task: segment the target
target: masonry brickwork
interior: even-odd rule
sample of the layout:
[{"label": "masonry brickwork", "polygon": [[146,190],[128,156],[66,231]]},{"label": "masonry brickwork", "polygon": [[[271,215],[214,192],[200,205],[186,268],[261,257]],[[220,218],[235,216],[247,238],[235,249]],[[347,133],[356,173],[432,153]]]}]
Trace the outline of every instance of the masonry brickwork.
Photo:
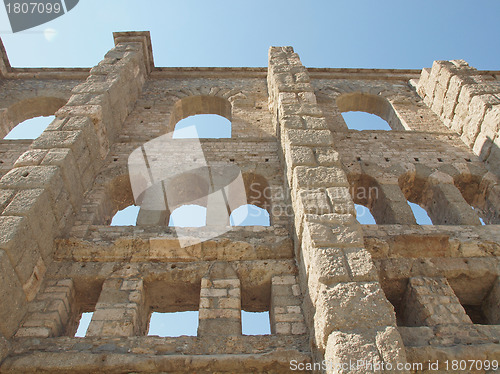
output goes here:
[{"label": "masonry brickwork", "polygon": [[[414,70],[352,69],[307,69],[291,47],[270,47],[268,68],[155,68],[149,32],[114,32],[115,45],[93,69],[31,69],[10,67],[3,45],[0,63],[0,132],[3,136],[24,119],[55,114],[56,118],[36,140],[0,140],[0,373],[172,372],[290,372],[292,362],[312,365],[329,362],[326,368],[316,365],[316,373],[379,373],[378,365],[401,367],[397,372],[419,373],[412,364],[440,360],[500,360],[500,71],[478,71],[462,60],[434,62],[432,69]],[[182,248],[168,222],[170,211],[155,213],[142,206],[136,226],[109,226],[114,213],[134,203],[127,164],[129,154],[144,143],[174,130],[176,123],[191,114],[219,114],[231,121],[231,139],[200,139],[203,152],[210,163],[230,163],[239,166],[247,189],[258,185],[259,197],[250,202],[269,211],[271,226],[234,227],[223,235]],[[151,312],[199,311],[198,336],[160,337],[147,335]],[[349,111],[363,111],[378,115],[389,123],[393,131],[350,131],[340,113]],[[271,335],[242,335],[240,311],[269,312]],[[426,210],[435,225],[418,226],[407,201],[417,203]],[[355,203],[370,208],[377,225],[360,225],[356,219]],[[86,337],[74,337],[82,312],[94,312]],[[208,221],[206,227],[188,229],[195,235],[214,229]],[[370,363],[371,367],[351,367],[350,361]],[[483,368],[469,372],[494,373]]]}]

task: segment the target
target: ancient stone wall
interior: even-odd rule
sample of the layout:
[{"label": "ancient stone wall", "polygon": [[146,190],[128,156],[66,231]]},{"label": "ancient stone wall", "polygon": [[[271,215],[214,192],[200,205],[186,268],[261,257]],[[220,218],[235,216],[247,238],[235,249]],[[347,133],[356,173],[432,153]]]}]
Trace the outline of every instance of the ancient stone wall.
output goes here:
[{"label": "ancient stone wall", "polygon": [[[115,46],[93,69],[12,69],[1,46],[0,125],[5,134],[18,123],[33,116],[55,114],[56,118],[35,141],[0,141],[0,371],[5,373],[166,372],[268,372],[311,371],[332,373],[425,372],[414,365],[447,360],[498,360],[500,356],[500,188],[496,166],[498,72],[480,72],[459,61],[434,63],[432,70],[306,69],[291,47],[270,47],[268,68],[155,68],[148,32],[115,33]],[[172,131],[180,120],[195,114],[219,114],[232,122],[230,139],[200,139],[200,146],[210,169],[229,164],[240,169],[247,202],[269,211],[270,226],[229,227],[222,235],[207,217],[207,226],[183,230],[189,237],[209,239],[181,244],[176,227],[167,226],[171,209],[150,210],[142,206],[135,226],[110,226],[114,213],[135,204],[128,165],[131,152]],[[165,337],[147,336],[152,312],[199,311],[198,336]],[[340,113],[361,110],[385,118],[393,131],[350,131]],[[271,334],[255,336],[242,334],[241,311],[269,312]],[[418,226],[407,201],[425,208],[435,225]],[[372,213],[377,225],[360,225],[353,204],[365,205]],[[74,337],[82,312],[94,312],[85,337]],[[191,174],[179,190],[190,191]],[[181,166],[177,160],[167,161],[172,170]],[[484,367],[472,372],[493,373]],[[207,199],[199,198],[200,204],[208,207]]]}]

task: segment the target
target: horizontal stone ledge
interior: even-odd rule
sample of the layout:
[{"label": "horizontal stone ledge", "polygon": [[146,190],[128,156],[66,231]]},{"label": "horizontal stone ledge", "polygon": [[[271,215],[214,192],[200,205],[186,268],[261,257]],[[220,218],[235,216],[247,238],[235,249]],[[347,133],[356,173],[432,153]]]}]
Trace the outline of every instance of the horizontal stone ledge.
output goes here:
[{"label": "horizontal stone ledge", "polygon": [[455,258],[472,257],[483,257],[500,256],[500,246],[498,239],[500,232],[500,225],[469,226],[431,225],[427,226],[413,225],[361,225],[364,238],[364,245],[370,252],[374,259],[393,258],[436,258],[451,257]]},{"label": "horizontal stone ledge", "polygon": [[499,344],[500,330],[500,326],[496,325],[476,325],[465,324],[461,325],[452,325],[430,326],[413,327],[397,326],[406,347],[423,347],[428,346],[453,347],[457,345],[462,345],[489,344],[487,343]]},{"label": "horizontal stone ledge", "polygon": [[[428,368],[429,362],[434,363],[438,362],[440,371],[436,368],[428,372],[461,372],[451,370],[452,360],[457,360],[459,365],[461,360],[467,362],[467,369],[471,363],[484,366],[485,362],[489,361],[490,367],[493,360],[497,360],[500,355],[500,344],[479,344],[475,345],[459,344],[452,347],[429,346],[423,347],[406,347],[406,354],[407,362],[412,363],[421,363],[424,369]],[[446,371],[445,361],[449,362],[448,370]],[[473,371],[480,373],[485,371]],[[474,372],[472,371],[461,371],[464,372]]]},{"label": "horizontal stone ledge", "polygon": [[200,243],[196,243],[185,247],[181,247],[179,241],[173,234],[160,236],[144,235],[133,235],[127,231],[123,232],[119,228],[114,232],[118,234],[109,236],[110,232],[102,232],[104,239],[97,241],[90,239],[59,239],[56,244],[57,248],[55,258],[59,260],[72,259],[78,261],[105,262],[126,260],[133,262],[155,261],[160,262],[188,262],[222,260],[220,261],[255,260],[264,258],[285,259],[293,258],[293,247],[291,238],[287,235],[280,234],[272,230],[260,232],[250,231],[245,236],[241,231],[229,232]]},{"label": "horizontal stone ledge", "polygon": [[8,358],[2,366],[2,373],[22,373],[41,372],[60,373],[77,372],[83,370],[87,372],[127,372],[156,373],[160,372],[179,373],[192,373],[193,371],[247,373],[249,367],[253,370],[278,372],[290,370],[290,360],[296,360],[301,363],[311,362],[310,356],[296,350],[277,350],[273,352],[262,354],[230,354],[196,355],[168,354],[156,356],[127,353],[118,354],[114,353],[103,354],[79,353],[61,353],[37,352],[22,356]]},{"label": "horizontal stone ledge", "polygon": [[[268,353],[273,353],[277,349],[284,352],[290,347],[294,347],[293,353],[297,355],[297,359],[309,355],[309,344],[307,336],[285,335],[262,335],[256,336],[244,335],[242,336],[223,336],[217,337],[211,336],[206,338],[193,336],[167,337],[149,336],[140,336],[124,338],[90,337],[81,338],[67,337],[59,337],[42,339],[32,338],[12,338],[13,351],[21,356],[28,353],[37,353],[40,358],[46,354],[52,352],[56,349],[60,354],[60,358],[56,362],[60,361],[65,354],[88,355],[102,357],[102,354],[117,355],[121,357],[129,355],[136,355],[136,357],[149,357],[156,355],[160,357],[179,355],[192,355],[192,357],[215,357],[213,355],[227,355],[235,358],[239,355],[264,355]],[[20,357],[11,356],[12,363]],[[8,367],[2,367],[2,373]]]}]

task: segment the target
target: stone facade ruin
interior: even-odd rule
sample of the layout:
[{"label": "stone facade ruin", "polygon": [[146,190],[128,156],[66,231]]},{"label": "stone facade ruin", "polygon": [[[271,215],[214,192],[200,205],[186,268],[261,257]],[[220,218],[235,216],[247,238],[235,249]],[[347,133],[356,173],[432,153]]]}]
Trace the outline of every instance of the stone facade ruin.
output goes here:
[{"label": "stone facade ruin", "polygon": [[[477,360],[483,365],[462,372],[487,373],[499,372],[485,364],[500,358],[500,71],[479,71],[460,60],[434,62],[431,69],[409,70],[305,68],[292,47],[270,47],[268,68],[155,68],[149,32],[114,32],[115,45],[93,69],[11,68],[2,45],[0,65],[0,130],[3,136],[24,119],[55,114],[56,118],[36,140],[1,140],[0,153],[0,373],[77,373],[312,372],[308,368],[327,373],[446,372],[445,360]],[[109,226],[114,213],[134,203],[127,167],[128,155],[139,146],[173,130],[181,118],[204,113],[221,115],[231,121],[231,139],[200,139],[207,160],[237,164],[247,185],[255,183],[270,193],[255,203],[269,211],[271,226],[234,227],[223,235],[186,247],[180,247],[173,227],[167,226],[169,211],[156,216],[141,208],[136,226]],[[160,337],[147,335],[151,312],[199,311],[198,336]],[[362,111],[378,115],[389,123],[393,131],[349,131],[341,112]],[[242,335],[240,311],[270,312],[270,335]],[[362,225],[357,222],[354,204],[368,206],[378,224]],[[434,225],[417,225],[408,201],[425,208]],[[86,337],[74,337],[82,312],[94,312]],[[426,364],[440,360],[440,371],[429,371]],[[193,233],[212,230],[208,221],[206,227],[193,228]]]}]

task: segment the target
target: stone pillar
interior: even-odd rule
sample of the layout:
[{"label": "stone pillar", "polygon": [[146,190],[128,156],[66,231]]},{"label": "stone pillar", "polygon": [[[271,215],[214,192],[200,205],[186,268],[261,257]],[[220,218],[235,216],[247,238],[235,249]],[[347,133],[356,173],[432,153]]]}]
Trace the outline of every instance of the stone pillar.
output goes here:
[{"label": "stone pillar", "polygon": [[163,183],[157,183],[145,191],[144,196],[140,204],[140,210],[137,219],[137,226],[163,226],[168,225],[167,219],[169,215],[167,211],[167,207],[165,201],[165,194],[163,188]]},{"label": "stone pillar", "polygon": [[119,276],[107,279],[104,283],[90,324],[86,336],[119,336],[126,337],[139,335],[144,329],[142,323],[144,320],[144,292],[142,279],[133,277],[122,277]]},{"label": "stone pillar", "polygon": [[427,208],[427,210],[434,224],[451,225],[481,225],[478,215],[465,200],[457,187],[453,184],[453,180],[449,175],[439,172],[435,172],[429,176],[429,183],[422,193],[422,202]]},{"label": "stone pillar", "polygon": [[46,283],[46,286],[28,306],[28,315],[20,328],[16,333],[16,337],[49,337],[60,336],[65,330],[72,313],[72,306],[74,303],[75,293],[72,279],[63,279],[61,280],[51,280]]},{"label": "stone pillar", "polygon": [[403,320],[407,326],[432,326],[442,324],[470,324],[472,323],[459,301],[457,297],[445,278],[413,277],[409,281],[402,303],[403,307]]},{"label": "stone pillar", "polygon": [[241,335],[241,297],[240,280],[232,267],[229,263],[215,262],[211,267],[207,274],[202,278],[200,300],[198,336],[206,336],[208,335],[221,336]]},{"label": "stone pillar", "polygon": [[212,193],[208,195],[207,203],[206,222],[206,226],[230,226],[229,217],[228,205],[225,198],[221,190],[217,190]]},{"label": "stone pillar", "polygon": [[500,278],[497,278],[491,290],[486,298],[483,302],[482,307],[483,313],[484,313],[489,324],[496,325],[500,325]]},{"label": "stone pillar", "polygon": [[[368,356],[357,348],[359,341],[373,348],[373,359],[392,363],[406,362],[405,354],[400,335],[397,331],[394,310],[383,294],[370,254],[363,247],[362,232],[355,220],[353,203],[348,190],[349,184],[334,148],[332,136],[321,111],[316,102],[316,97],[307,71],[291,47],[271,47],[269,53],[268,85],[270,98],[270,106],[274,112],[275,125],[284,155],[287,181],[290,187],[295,217],[296,254],[299,265],[300,284],[304,289],[304,306],[306,320],[314,337],[315,357],[320,360],[322,356],[329,361],[342,364],[354,360],[365,360]],[[364,368],[360,372],[366,373],[375,371]],[[347,338],[354,334],[357,338]]]},{"label": "stone pillar", "polygon": [[271,334],[306,334],[306,328],[303,314],[301,306],[300,289],[296,276],[291,275],[272,276],[271,287],[271,303],[270,310]]},{"label": "stone pillar", "polygon": [[[45,270],[52,260],[54,238],[63,233],[71,226],[74,215],[80,209],[85,191],[90,188],[101,165],[102,159],[108,154],[110,145],[136,101],[152,65],[149,33],[119,33],[114,35],[116,45],[92,71],[86,81],[76,86],[68,103],[57,111],[56,118],[48,127],[31,145],[29,150],[20,156],[13,169],[0,179],[0,205],[4,210],[0,217],[0,250],[7,254],[18,282],[11,281],[0,284],[1,293],[18,294],[12,287],[20,287],[28,301],[33,300],[44,278]],[[17,314],[8,316],[10,326],[6,330],[5,336],[10,336],[17,327],[27,308],[20,307],[26,300],[14,302],[20,306]],[[13,304],[2,302],[0,306],[0,315],[9,315]]]},{"label": "stone pillar", "polygon": [[379,188],[378,196],[372,208],[372,214],[376,222],[380,224],[416,224],[416,221],[412,211],[398,184],[380,184],[376,187]]},{"label": "stone pillar", "polygon": [[464,60],[454,60],[450,61],[435,61],[431,69],[423,69],[417,88],[417,92],[428,106],[440,117],[444,124],[459,134],[463,142],[472,149],[474,153],[480,157],[496,175],[500,175],[500,89],[492,76],[482,75],[474,68],[470,67]]},{"label": "stone pillar", "polygon": [[[11,264],[9,257],[5,251],[0,250],[0,329],[0,334],[8,339],[12,337],[16,331],[18,326],[27,310],[27,303],[26,296]],[[4,236],[9,232],[1,231],[1,239],[3,242]]]}]

